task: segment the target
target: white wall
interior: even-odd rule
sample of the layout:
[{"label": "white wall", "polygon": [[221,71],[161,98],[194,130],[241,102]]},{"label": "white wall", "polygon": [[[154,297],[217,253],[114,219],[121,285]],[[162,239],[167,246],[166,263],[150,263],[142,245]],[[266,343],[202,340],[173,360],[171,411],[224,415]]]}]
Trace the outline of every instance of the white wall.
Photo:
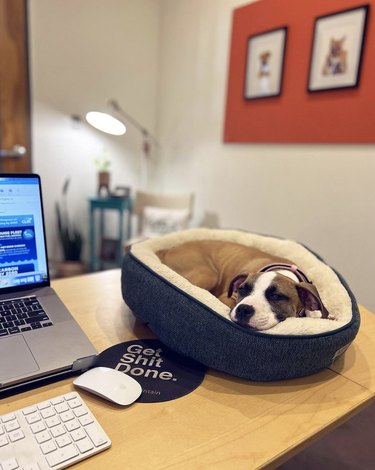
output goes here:
[{"label": "white wall", "polygon": [[55,201],[59,199],[64,178],[71,177],[69,197],[72,216],[82,228],[87,240],[88,224],[88,198],[96,194],[97,174],[94,161],[105,149],[109,151],[112,161],[111,169],[112,185],[127,185],[133,188],[145,185],[144,160],[140,133],[129,125],[125,136],[119,137],[106,136],[84,123],[78,126],[74,125],[71,115],[76,114],[84,116],[87,111],[104,107],[109,99],[116,98],[124,109],[153,132],[155,123],[159,41],[159,2],[153,0],[29,0],[30,58],[32,94],[32,120],[33,170],[42,176],[46,214],[49,254],[51,258],[59,257],[60,251],[56,236],[56,225],[54,209]]},{"label": "white wall", "polygon": [[154,183],[170,190],[193,190],[196,195],[197,222],[208,211],[217,213],[221,227],[239,228],[291,238],[302,242],[318,253],[344,276],[361,303],[375,310],[375,297],[373,289],[375,257],[375,187],[374,183],[375,167],[374,145],[276,145],[222,144],[232,9],[251,2],[235,0],[163,0],[162,5],[160,54],[161,70],[159,81],[159,136],[163,146],[163,164]]},{"label": "white wall", "polygon": [[[91,162],[104,146],[113,154],[115,183],[130,184],[134,189],[143,184],[139,135],[131,129],[123,139],[106,138],[85,126],[75,129],[69,116],[103,104],[111,97],[117,98],[128,112],[157,134],[162,144],[158,161],[154,161],[151,188],[166,191],[192,190],[196,193],[195,223],[199,224],[206,212],[216,213],[221,227],[232,227],[289,237],[307,244],[343,274],[361,303],[375,311],[375,297],[372,290],[373,281],[375,226],[374,218],[375,192],[373,177],[375,170],[374,146],[354,145],[278,145],[222,144],[232,8],[251,2],[233,0],[30,0],[30,19],[33,109],[34,170],[42,174],[47,202],[47,220],[54,221],[53,206],[66,176],[72,176],[72,205],[86,227],[87,211],[86,198],[95,192],[95,169]],[[50,251],[56,252],[53,221],[49,239]]]}]

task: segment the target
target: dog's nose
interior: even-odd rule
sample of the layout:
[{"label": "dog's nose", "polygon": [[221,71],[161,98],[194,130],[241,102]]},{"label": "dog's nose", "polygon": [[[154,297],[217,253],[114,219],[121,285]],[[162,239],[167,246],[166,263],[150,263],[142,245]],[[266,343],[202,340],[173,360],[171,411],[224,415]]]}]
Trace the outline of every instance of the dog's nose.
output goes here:
[{"label": "dog's nose", "polygon": [[254,307],[244,304],[240,304],[242,305],[238,305],[236,309],[236,316],[238,320],[246,320],[250,318],[255,312],[255,311]]}]

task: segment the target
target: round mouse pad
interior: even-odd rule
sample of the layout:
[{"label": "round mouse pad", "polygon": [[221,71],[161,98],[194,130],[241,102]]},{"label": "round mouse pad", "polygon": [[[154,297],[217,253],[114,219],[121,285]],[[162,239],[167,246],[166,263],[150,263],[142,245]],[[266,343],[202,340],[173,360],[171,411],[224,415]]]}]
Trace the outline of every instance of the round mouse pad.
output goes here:
[{"label": "round mouse pad", "polygon": [[145,403],[150,402],[159,402],[171,400],[184,396],[198,387],[203,381],[207,367],[193,360],[180,355],[175,352],[156,339],[140,339],[121,343],[111,347],[100,353],[97,359],[96,366],[109,367],[124,372],[138,381],[142,387],[142,393],[137,401]]}]

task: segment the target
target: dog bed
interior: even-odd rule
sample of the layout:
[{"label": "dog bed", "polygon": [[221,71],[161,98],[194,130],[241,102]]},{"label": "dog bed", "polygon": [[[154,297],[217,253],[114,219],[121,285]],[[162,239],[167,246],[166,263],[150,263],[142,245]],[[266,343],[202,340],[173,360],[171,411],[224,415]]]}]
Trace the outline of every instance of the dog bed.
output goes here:
[{"label": "dog bed", "polygon": [[[121,282],[123,298],[136,317],[148,325],[151,329],[167,346],[212,368],[243,378],[260,381],[266,381],[300,377],[315,373],[327,367],[346,350],[357,334],[360,323],[359,311],[354,297],[343,278],[323,261],[319,256],[297,242],[240,231],[208,229],[191,229],[135,244],[124,257]],[[239,326],[229,319],[229,308],[207,291],[194,285],[162,263],[156,255],[157,251],[190,241],[204,239],[229,241],[255,247],[272,255],[290,259],[304,271],[316,286],[324,304],[335,320],[311,318],[289,318],[270,329],[259,332]]]}]

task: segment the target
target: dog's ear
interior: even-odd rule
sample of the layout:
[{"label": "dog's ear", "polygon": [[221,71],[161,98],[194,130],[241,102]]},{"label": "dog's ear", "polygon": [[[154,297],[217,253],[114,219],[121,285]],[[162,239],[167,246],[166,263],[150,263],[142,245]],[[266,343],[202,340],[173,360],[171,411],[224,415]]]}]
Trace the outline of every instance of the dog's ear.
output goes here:
[{"label": "dog's ear", "polygon": [[229,298],[231,298],[233,293],[237,291],[239,286],[245,281],[248,276],[249,275],[245,273],[241,273],[232,279],[229,286],[227,296]]},{"label": "dog's ear", "polygon": [[298,284],[297,283],[296,287],[300,301],[301,301],[306,313],[306,316],[315,316],[313,315],[309,315],[310,312],[321,311],[321,318],[328,318],[329,313],[323,304],[319,294],[315,286],[312,284],[306,282],[302,282]]}]

